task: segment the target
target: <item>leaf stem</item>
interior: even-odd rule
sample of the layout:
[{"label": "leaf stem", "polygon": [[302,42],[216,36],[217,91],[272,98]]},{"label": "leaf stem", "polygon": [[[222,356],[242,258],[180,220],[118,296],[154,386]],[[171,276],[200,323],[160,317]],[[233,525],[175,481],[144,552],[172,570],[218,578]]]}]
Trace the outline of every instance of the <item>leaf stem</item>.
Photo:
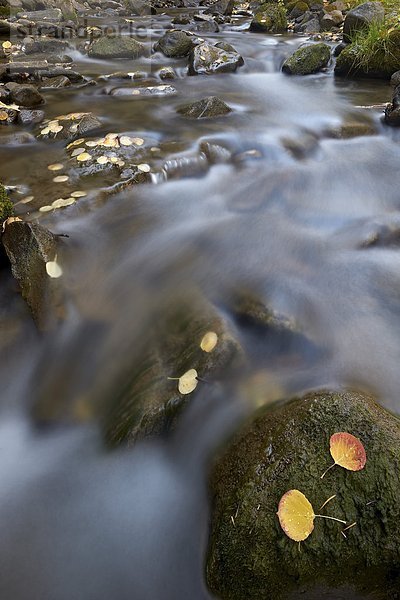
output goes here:
[{"label": "leaf stem", "polygon": [[336,462],[334,463],[325,470],[323,474],[322,474],[320,478],[323,479],[328,472],[329,471],[335,466],[336,466],[337,463]]},{"label": "leaf stem", "polygon": [[318,517],[327,519],[336,521],[346,525],[348,523],[345,521],[334,517],[323,515],[322,515],[316,514],[318,515],[314,515],[314,517]]}]

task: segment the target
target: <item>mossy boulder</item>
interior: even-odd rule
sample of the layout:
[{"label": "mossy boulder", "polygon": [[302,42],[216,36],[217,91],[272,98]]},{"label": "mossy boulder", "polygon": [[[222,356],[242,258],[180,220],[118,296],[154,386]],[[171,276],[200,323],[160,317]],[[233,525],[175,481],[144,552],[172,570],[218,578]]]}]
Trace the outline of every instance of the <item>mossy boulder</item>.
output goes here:
[{"label": "mossy boulder", "polygon": [[213,96],[201,99],[201,100],[178,107],[177,112],[183,116],[196,119],[217,117],[225,115],[233,111],[223,100]]},{"label": "mossy boulder", "polygon": [[223,48],[209,44],[205,42],[196,46],[190,54],[188,71],[189,75],[196,75],[201,74],[210,75],[220,73],[234,72],[239,67],[243,65],[244,61],[240,54],[235,51],[227,51]]},{"label": "mossy boulder", "polygon": [[261,5],[257,11],[251,24],[251,29],[254,31],[261,31],[273,33],[278,33],[286,31],[288,24],[286,11],[285,7],[280,4],[270,2]]},{"label": "mossy boulder", "polygon": [[342,76],[362,77],[384,79],[390,79],[393,74],[399,70],[400,60],[400,45],[397,45],[397,37],[393,36],[393,42],[389,35],[387,41],[384,45],[378,45],[373,52],[366,53],[364,46],[361,42],[355,42],[343,49],[337,59],[335,67],[335,75]]},{"label": "mossy boulder", "polygon": [[304,46],[295,51],[288,59],[286,59],[282,67],[282,72],[292,75],[305,75],[315,73],[326,67],[330,61],[331,53],[330,48],[327,44],[321,43]]},{"label": "mossy boulder", "polygon": [[13,204],[9,198],[4,186],[0,183],[0,225],[7,219],[14,215],[14,209]]},{"label": "mossy boulder", "polygon": [[[305,396],[261,413],[243,428],[216,462],[211,481],[214,507],[207,570],[208,583],[215,594],[223,600],[270,600],[331,598],[367,598],[371,600],[395,598],[400,588],[400,479],[400,420],[376,404],[373,399],[355,392],[321,392]],[[323,513],[357,524],[342,535],[343,524],[321,519],[315,519],[315,529],[301,547],[286,536],[279,524],[276,514],[280,497],[291,488],[304,492],[316,511],[332,494],[337,496],[323,509]],[[368,455],[364,470],[355,473],[336,466],[321,480],[320,476],[332,462],[329,450],[329,436],[338,431],[346,431],[361,439]]]},{"label": "mossy boulder", "polygon": [[110,36],[104,36],[92,42],[88,51],[89,56],[93,58],[106,59],[110,59],[127,58],[131,59],[141,57],[145,52],[145,46],[140,42],[127,36],[114,37]]},{"label": "mossy boulder", "polygon": [[166,56],[175,58],[188,56],[194,45],[193,40],[193,36],[190,36],[187,32],[176,30],[171,30],[166,32],[154,46],[154,50],[162,52]]}]

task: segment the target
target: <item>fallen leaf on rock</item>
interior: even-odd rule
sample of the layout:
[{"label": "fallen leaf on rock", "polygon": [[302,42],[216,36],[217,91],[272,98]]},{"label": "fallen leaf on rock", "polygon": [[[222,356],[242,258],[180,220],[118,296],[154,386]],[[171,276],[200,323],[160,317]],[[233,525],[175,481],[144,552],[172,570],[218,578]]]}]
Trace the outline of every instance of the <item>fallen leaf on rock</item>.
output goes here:
[{"label": "fallen leaf on rock", "polygon": [[200,344],[201,349],[205,352],[208,353],[212,352],[216,346],[218,342],[218,336],[215,332],[211,331],[208,331],[203,337]]},{"label": "fallen leaf on rock", "polygon": [[324,518],[336,521],[346,525],[346,521],[325,515],[315,515],[312,505],[304,494],[298,490],[294,489],[285,493],[280,500],[277,513],[281,527],[287,536],[294,541],[300,542],[308,538],[314,528],[314,521],[316,517]]},{"label": "fallen leaf on rock", "polygon": [[321,480],[331,468],[337,465],[341,466],[346,469],[352,471],[358,471],[364,469],[366,462],[366,453],[363,445],[360,440],[351,434],[346,432],[339,432],[333,434],[330,439],[330,452],[334,462],[321,476]]},{"label": "fallen leaf on rock", "polygon": [[181,394],[185,395],[189,394],[197,388],[198,382],[198,374],[195,369],[191,369],[186,372],[179,378],[169,377],[169,380],[178,380],[178,389]]},{"label": "fallen leaf on rock", "polygon": [[14,222],[22,221],[22,219],[18,217],[9,217],[3,222],[3,226],[2,228],[3,232],[4,232],[7,226]]},{"label": "fallen leaf on rock", "polygon": [[54,261],[50,261],[46,263],[46,271],[49,277],[54,278],[58,278],[62,276],[63,272],[60,266],[57,262],[57,256]]},{"label": "fallen leaf on rock", "polygon": [[86,152],[82,153],[77,156],[77,160],[80,162],[84,162],[92,159],[92,156],[88,153],[84,153]]}]

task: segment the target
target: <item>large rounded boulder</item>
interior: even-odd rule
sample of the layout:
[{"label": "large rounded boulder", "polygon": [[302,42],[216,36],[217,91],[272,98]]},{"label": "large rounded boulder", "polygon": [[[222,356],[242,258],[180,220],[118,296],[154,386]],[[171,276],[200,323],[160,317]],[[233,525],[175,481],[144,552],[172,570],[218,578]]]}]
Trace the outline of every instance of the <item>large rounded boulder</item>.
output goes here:
[{"label": "large rounded boulder", "polygon": [[[400,420],[376,404],[373,399],[355,392],[327,393],[322,392],[309,395],[263,412],[237,435],[230,446],[218,459],[214,469],[211,484],[214,500],[214,508],[207,571],[210,588],[222,600],[268,600],[329,598],[364,599],[374,600],[396,598],[400,587]],[[346,526],[332,520],[316,518],[314,531],[300,546],[283,532],[276,514],[281,497],[291,488],[304,492],[316,512],[341,519],[353,527],[345,530]],[[320,475],[334,462],[330,454],[330,436],[336,432],[348,432],[359,438],[365,447],[367,458],[366,467],[356,473],[335,465],[322,480]],[[321,510],[323,503],[333,496],[332,500]]]}]

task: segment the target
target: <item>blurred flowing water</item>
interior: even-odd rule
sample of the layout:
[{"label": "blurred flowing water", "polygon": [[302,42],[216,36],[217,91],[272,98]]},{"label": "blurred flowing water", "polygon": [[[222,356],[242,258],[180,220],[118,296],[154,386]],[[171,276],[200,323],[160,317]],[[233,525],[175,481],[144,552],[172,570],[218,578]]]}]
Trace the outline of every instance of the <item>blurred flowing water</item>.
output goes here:
[{"label": "blurred flowing water", "polygon": [[[22,303],[3,310],[2,321],[9,323],[1,349],[2,417],[0,429],[0,523],[0,598],[5,600],[136,599],[208,599],[202,572],[208,524],[207,464],[214,451],[254,407],[237,391],[239,379],[199,393],[175,434],[166,441],[141,443],[134,449],[105,452],[98,431],[88,426],[43,429],[34,426],[29,417],[32,404],[42,396],[67,405],[78,397],[99,405],[111,396],[129,367],[146,348],[154,317],[192,288],[200,289],[228,319],[234,291],[244,288],[294,323],[303,336],[273,339],[237,325],[237,335],[255,367],[271,372],[271,388],[264,386],[265,403],[273,397],[276,384],[287,397],[313,388],[354,386],[375,393],[383,405],[399,414],[400,314],[400,217],[400,147],[397,134],[381,125],[382,104],[390,98],[389,86],[380,82],[335,80],[331,73],[290,80],[278,72],[283,59],[303,40],[295,38],[261,36],[235,30],[208,37],[233,43],[247,62],[236,74],[187,78],[181,60],[175,63],[180,76],[174,82],[176,97],[131,100],[104,95],[106,84],[48,94],[47,116],[88,109],[105,117],[104,132],[121,131],[152,138],[155,146],[165,144],[163,160],[175,161],[180,177],[171,180],[165,170],[158,178],[159,185],[143,185],[106,199],[94,193],[64,212],[40,217],[38,221],[56,233],[68,235],[59,256],[67,299],[67,318],[56,333],[38,335]],[[24,185],[35,197],[34,209],[57,197],[46,165],[65,160],[64,143],[35,142],[24,146],[1,147],[0,179],[9,185]],[[236,111],[226,119],[186,121],[174,113],[180,103],[211,94],[224,98]],[[77,52],[73,55],[80,71],[92,77],[122,69],[152,71],[171,62],[159,55],[130,64],[90,61]],[[226,148],[234,159],[189,176],[182,167],[188,159],[201,164],[199,145],[204,140]],[[339,140],[337,132],[347,124],[375,128],[377,134]],[[161,20],[152,33],[152,41],[161,35],[165,23]],[[20,213],[33,209],[20,205]]]}]

